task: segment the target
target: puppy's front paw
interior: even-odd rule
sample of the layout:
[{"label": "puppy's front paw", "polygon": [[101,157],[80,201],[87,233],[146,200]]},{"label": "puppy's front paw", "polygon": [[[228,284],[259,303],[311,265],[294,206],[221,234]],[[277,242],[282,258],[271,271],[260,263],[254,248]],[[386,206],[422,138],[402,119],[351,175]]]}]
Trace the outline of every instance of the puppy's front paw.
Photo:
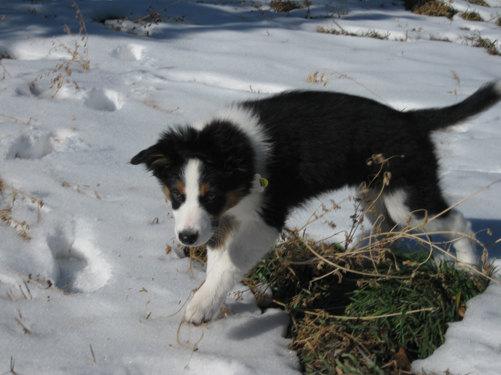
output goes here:
[{"label": "puppy's front paw", "polygon": [[212,296],[204,295],[203,290],[204,289],[200,289],[195,295],[192,301],[188,305],[184,316],[184,320],[190,323],[197,325],[207,322],[211,320],[216,316],[219,311],[222,301],[216,296]]}]

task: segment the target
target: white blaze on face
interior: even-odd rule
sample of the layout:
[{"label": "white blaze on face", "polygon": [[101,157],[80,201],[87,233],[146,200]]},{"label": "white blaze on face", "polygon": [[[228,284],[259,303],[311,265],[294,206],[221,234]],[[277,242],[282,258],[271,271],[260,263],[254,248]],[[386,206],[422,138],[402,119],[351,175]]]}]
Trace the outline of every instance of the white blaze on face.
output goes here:
[{"label": "white blaze on face", "polygon": [[189,159],[185,167],[183,175],[184,175],[185,200],[177,210],[173,210],[173,214],[175,219],[175,230],[178,240],[183,243],[181,238],[183,234],[189,233],[197,236],[196,242],[188,244],[191,246],[198,246],[203,244],[209,240],[212,235],[212,226],[210,217],[200,204],[199,200],[200,192],[200,177],[203,166],[199,159]]}]

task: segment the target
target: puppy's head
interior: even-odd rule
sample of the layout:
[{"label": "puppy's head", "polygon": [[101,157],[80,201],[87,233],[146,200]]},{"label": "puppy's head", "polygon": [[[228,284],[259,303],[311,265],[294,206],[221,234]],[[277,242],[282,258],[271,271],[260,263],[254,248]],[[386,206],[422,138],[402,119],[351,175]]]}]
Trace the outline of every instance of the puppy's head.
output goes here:
[{"label": "puppy's head", "polygon": [[160,182],[166,196],[171,202],[176,223],[175,230],[178,241],[187,246],[199,246],[209,241],[218,227],[222,216],[250,193],[255,172],[254,151],[248,138],[243,132],[229,122],[223,121],[215,121],[198,130],[190,126],[165,132],[156,144],[142,151],[132,158],[131,163],[135,165],[144,163],[147,167]]}]

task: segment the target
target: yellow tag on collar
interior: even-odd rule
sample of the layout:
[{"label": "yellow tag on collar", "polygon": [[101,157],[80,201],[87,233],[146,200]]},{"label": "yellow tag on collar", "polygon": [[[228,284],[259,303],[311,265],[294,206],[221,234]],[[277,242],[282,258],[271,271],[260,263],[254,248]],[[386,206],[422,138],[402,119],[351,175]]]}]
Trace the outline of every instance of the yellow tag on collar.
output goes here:
[{"label": "yellow tag on collar", "polygon": [[266,178],[262,177],[259,180],[259,182],[261,186],[261,187],[265,188],[269,185],[269,181]]},{"label": "yellow tag on collar", "polygon": [[252,186],[251,191],[254,193],[262,193],[269,184],[269,182],[266,178],[262,178],[260,174],[255,174],[254,179],[252,183]]}]

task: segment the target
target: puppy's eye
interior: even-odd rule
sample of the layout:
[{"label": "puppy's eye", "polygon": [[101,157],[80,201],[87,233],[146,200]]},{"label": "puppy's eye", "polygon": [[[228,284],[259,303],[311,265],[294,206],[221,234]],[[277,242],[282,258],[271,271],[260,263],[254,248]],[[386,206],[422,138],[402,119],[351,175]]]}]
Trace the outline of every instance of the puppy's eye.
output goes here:
[{"label": "puppy's eye", "polygon": [[182,196],[179,192],[178,190],[174,189],[172,190],[171,191],[171,196],[173,200],[180,201],[182,200]]},{"label": "puppy's eye", "polygon": [[205,197],[208,202],[210,202],[214,201],[217,197],[217,195],[216,194],[212,192],[208,192]]}]

